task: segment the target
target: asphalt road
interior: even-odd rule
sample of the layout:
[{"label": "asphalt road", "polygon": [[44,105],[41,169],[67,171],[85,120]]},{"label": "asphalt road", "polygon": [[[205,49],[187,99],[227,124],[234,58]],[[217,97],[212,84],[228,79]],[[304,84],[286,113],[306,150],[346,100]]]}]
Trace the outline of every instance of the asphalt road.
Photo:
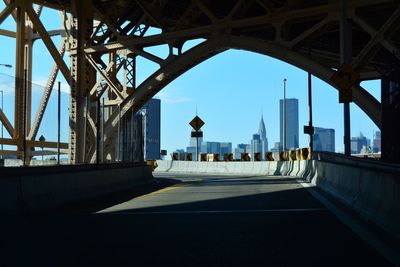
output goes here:
[{"label": "asphalt road", "polygon": [[[293,178],[279,177],[165,176],[158,181],[169,186],[142,196],[127,193],[122,197],[109,199],[93,210],[101,209],[94,213],[84,209],[72,214],[51,214],[20,218],[8,218],[0,223],[2,233],[0,241],[1,247],[1,266],[390,266],[387,261],[343,224]],[[163,178],[174,179],[174,183]]]}]

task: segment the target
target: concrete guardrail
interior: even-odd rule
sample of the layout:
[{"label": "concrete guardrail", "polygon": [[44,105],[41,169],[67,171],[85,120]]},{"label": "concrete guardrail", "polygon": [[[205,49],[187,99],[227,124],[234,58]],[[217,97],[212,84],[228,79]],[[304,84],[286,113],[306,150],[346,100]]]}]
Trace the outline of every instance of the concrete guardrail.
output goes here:
[{"label": "concrete guardrail", "polygon": [[85,165],[14,168],[0,168],[0,212],[3,214],[19,214],[43,211],[54,209],[61,206],[87,200],[104,195],[126,190],[151,182],[153,177],[152,176],[150,167],[143,163],[121,163],[117,164]]}]

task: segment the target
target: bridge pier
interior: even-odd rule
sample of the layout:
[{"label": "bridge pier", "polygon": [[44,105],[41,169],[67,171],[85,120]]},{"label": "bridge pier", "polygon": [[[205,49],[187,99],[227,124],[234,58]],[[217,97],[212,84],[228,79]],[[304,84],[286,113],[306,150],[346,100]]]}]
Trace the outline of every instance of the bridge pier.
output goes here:
[{"label": "bridge pier", "polygon": [[398,64],[389,74],[383,77],[381,82],[382,112],[381,142],[382,160],[387,162],[400,163],[400,141],[398,129],[398,122],[400,115],[400,64]]}]

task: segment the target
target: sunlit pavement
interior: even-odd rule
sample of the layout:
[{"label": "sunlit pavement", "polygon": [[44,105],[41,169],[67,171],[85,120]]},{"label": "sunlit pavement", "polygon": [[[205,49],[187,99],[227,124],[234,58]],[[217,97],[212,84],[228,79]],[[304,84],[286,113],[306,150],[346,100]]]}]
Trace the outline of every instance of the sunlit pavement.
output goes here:
[{"label": "sunlit pavement", "polygon": [[310,195],[295,179],[284,177],[239,177],[162,175],[158,181],[165,182],[165,178],[177,180],[174,184],[145,195],[137,197],[116,205],[112,205],[95,213],[81,212],[77,214],[54,215],[50,214],[21,219],[9,218],[2,223],[3,236],[1,240],[4,263],[0,266],[76,266],[216,266],[388,266],[387,261],[360,239],[317,200]]}]

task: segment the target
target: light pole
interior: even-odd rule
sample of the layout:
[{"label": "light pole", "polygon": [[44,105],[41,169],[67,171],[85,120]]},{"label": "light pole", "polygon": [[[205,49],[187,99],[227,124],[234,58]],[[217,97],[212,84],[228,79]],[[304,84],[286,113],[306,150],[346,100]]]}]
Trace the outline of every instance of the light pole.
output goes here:
[{"label": "light pole", "polygon": [[[3,94],[4,94],[3,90],[0,90],[1,94],[1,110],[4,114],[4,104],[3,100],[4,102]],[[0,66],[3,66],[7,68],[12,68],[12,65],[8,64],[1,64],[0,62]],[[3,122],[1,122],[1,138],[3,138]],[[1,149],[3,152],[3,143],[1,143]],[[1,159],[3,159],[3,155],[1,152]]]},{"label": "light pole", "polygon": [[284,88],[283,86],[284,91],[283,108],[283,150],[286,154],[286,83],[287,79],[285,77],[283,81],[284,83]]}]

